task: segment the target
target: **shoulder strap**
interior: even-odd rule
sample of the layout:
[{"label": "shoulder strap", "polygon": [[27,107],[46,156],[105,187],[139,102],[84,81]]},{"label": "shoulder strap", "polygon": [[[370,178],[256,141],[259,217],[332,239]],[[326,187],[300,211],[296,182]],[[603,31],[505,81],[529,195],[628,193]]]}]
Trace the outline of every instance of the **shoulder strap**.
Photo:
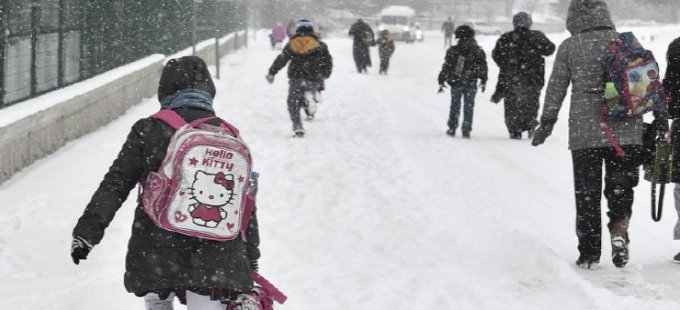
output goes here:
[{"label": "shoulder strap", "polygon": [[[150,116],[152,118],[160,120],[172,127],[176,130],[189,123],[183,119],[176,111],[169,109],[164,109]],[[239,137],[239,130],[235,127],[227,122],[218,117],[214,116],[211,116],[199,119],[198,119],[190,123],[192,127],[196,127],[209,121],[216,119],[220,121],[220,127],[224,128],[230,131],[234,137]]]},{"label": "shoulder strap", "polygon": [[187,124],[187,123],[178,113],[173,110],[169,109],[164,109],[150,116],[152,118],[160,120],[172,127],[176,130]]},{"label": "shoulder strap", "polygon": [[285,295],[278,289],[258,273],[252,269],[251,276],[254,282],[262,287],[271,296],[273,300],[281,304],[282,304],[287,300],[287,296]]}]

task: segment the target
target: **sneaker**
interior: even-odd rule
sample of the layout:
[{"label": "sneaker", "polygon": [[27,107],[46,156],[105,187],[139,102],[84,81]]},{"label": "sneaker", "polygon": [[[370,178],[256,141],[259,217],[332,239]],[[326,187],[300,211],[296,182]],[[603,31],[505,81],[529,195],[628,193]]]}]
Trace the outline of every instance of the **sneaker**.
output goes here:
[{"label": "sneaker", "polygon": [[677,263],[680,263],[680,253],[676,254],[673,258],[673,261]]},{"label": "sneaker", "polygon": [[446,131],[446,134],[453,137],[454,135],[455,137],[455,129],[450,129]]},{"label": "sneaker", "polygon": [[616,267],[620,268],[624,267],[627,263],[629,258],[628,242],[624,236],[615,235],[611,237],[612,253],[612,261]]},{"label": "sneaker", "polygon": [[464,131],[466,130],[462,131],[462,135],[464,139],[470,139],[470,131]]},{"label": "sneaker", "polygon": [[587,255],[582,255],[584,254],[580,255],[576,262],[576,264],[579,268],[584,269],[589,269],[595,270],[593,269],[598,269],[599,265],[599,258],[597,258],[593,256]]}]

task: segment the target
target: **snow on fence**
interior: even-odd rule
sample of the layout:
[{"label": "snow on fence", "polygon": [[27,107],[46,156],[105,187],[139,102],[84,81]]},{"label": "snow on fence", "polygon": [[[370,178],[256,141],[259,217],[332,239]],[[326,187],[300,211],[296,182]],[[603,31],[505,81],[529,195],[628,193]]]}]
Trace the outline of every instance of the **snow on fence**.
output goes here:
[{"label": "snow on fence", "polygon": [[[124,113],[127,109],[156,94],[161,70],[167,60],[174,58],[192,54],[192,47],[169,56],[157,54],[109,71],[91,78],[0,110],[0,184],[7,180],[14,174],[35,161],[52,153],[70,141],[94,131],[112,121]],[[247,45],[247,32],[239,31],[228,35],[220,39],[217,53],[214,39],[206,40],[197,44],[195,48],[196,55],[203,58],[208,65],[216,65],[216,57],[221,57]]]}]

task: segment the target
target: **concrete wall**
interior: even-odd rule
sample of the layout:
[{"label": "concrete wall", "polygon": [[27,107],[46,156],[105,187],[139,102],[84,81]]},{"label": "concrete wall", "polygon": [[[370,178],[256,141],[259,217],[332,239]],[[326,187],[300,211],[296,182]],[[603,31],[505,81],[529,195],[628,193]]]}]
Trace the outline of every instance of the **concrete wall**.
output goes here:
[{"label": "concrete wall", "polygon": [[[15,173],[39,159],[53,153],[68,142],[96,130],[120,116],[129,108],[156,94],[161,70],[167,58],[151,62],[139,70],[134,70],[107,83],[93,88],[84,93],[65,100],[39,112],[28,115],[12,123],[0,128],[0,183],[6,181]],[[243,31],[220,39],[220,57],[246,45],[247,37]],[[215,44],[201,44],[195,54],[201,57],[210,65],[215,65]],[[81,87],[77,84],[89,82],[86,80],[73,85],[73,87]],[[17,104],[31,104],[31,100]],[[178,57],[173,54],[170,58]]]}]

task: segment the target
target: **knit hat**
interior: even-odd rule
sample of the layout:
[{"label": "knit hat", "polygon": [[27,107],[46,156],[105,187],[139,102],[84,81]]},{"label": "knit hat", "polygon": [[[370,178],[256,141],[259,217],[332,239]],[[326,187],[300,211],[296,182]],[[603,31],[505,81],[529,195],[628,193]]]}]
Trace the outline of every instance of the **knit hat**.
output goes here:
[{"label": "knit hat", "polygon": [[528,13],[524,12],[518,12],[513,18],[513,24],[514,28],[525,28],[529,29],[532,25],[533,24],[531,16]]},{"label": "knit hat", "polygon": [[160,102],[166,97],[174,94],[182,90],[189,89],[198,89],[207,92],[210,96],[214,98],[216,90],[209,71],[205,62],[200,57],[194,56],[184,56],[186,57],[177,58],[169,60],[163,69],[161,75],[158,88],[158,98]]},{"label": "knit hat", "polygon": [[466,39],[473,38],[475,34],[475,32],[470,26],[466,25],[461,25],[455,29],[454,34],[456,39]]},{"label": "knit hat", "polygon": [[314,32],[314,24],[310,21],[306,19],[300,19],[296,24],[296,32]]}]

